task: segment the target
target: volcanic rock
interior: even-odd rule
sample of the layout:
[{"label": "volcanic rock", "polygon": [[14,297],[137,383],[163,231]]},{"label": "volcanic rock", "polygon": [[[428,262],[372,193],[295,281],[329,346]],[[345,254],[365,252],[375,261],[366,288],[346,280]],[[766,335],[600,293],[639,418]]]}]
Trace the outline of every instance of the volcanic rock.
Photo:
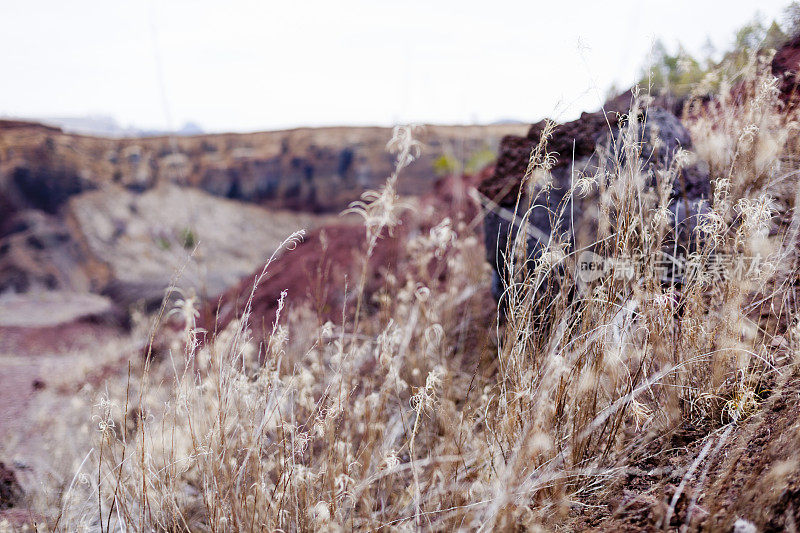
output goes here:
[{"label": "volcanic rock", "polygon": [[23,489],[17,480],[15,472],[0,461],[0,510],[4,510],[13,507],[19,503],[24,495]]},{"label": "volcanic rock", "polygon": [[[518,232],[520,216],[530,207],[527,243],[531,260],[537,258],[552,237],[566,236],[575,248],[594,242],[594,227],[590,222],[597,219],[597,197],[575,198],[568,194],[576,178],[583,174],[593,175],[601,168],[624,162],[624,150],[614,146],[627,119],[623,99],[617,98],[600,112],[582,114],[577,120],[556,126],[546,144],[546,151],[552,155],[550,173],[551,177],[546,194],[542,194],[542,184],[536,185],[531,198],[520,192],[520,186],[528,170],[531,153],[539,144],[546,125],[545,121],[532,125],[526,137],[507,136],[502,140],[493,176],[478,186],[487,207],[484,227],[488,260],[494,269],[493,293],[499,300],[505,278],[504,255],[509,237],[514,238]],[[691,149],[690,135],[674,114],[659,107],[652,107],[643,111],[639,120],[638,140],[646,172],[657,164],[668,166],[679,148]],[[673,185],[672,197],[694,201],[707,196],[709,189],[707,173],[697,166],[683,171],[681,176]],[[691,211],[697,206],[673,201],[673,215],[681,220],[696,220]],[[553,216],[563,211],[569,216]]]},{"label": "volcanic rock", "polygon": [[781,94],[781,98],[791,106],[794,107],[800,98],[798,94],[798,84],[800,84],[800,78],[798,78],[798,72],[800,72],[800,34],[798,34],[781,47],[773,58],[771,65],[772,74],[779,80]]}]

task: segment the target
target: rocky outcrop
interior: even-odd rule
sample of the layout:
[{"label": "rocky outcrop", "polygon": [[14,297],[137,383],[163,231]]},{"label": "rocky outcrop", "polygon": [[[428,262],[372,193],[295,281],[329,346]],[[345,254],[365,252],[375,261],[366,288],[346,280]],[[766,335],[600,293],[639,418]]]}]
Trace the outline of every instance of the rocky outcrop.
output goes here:
[{"label": "rocky outcrop", "polygon": [[777,52],[773,58],[771,65],[772,74],[779,80],[779,86],[781,93],[781,98],[792,107],[795,107],[800,99],[800,95],[798,91],[800,84],[800,78],[797,76],[800,71],[800,34],[798,34],[782,46]]},{"label": "rocky outcrop", "polygon": [[49,214],[56,214],[61,206],[71,197],[87,190],[94,189],[96,185],[81,177],[74,169],[52,166],[46,161],[41,161],[32,166],[17,166],[11,171],[6,184],[6,196],[19,207],[40,210]]},{"label": "rocky outcrop", "polygon": [[[583,113],[579,119],[555,127],[546,144],[546,151],[552,155],[549,182],[546,194],[540,194],[542,185],[535,185],[533,191],[520,191],[520,186],[528,169],[531,153],[539,145],[546,123],[542,122],[532,125],[526,137],[507,136],[501,142],[494,174],[478,186],[486,204],[485,231],[487,258],[494,270],[493,293],[500,300],[505,280],[505,255],[510,238],[514,239],[519,229],[519,219],[530,206],[527,246],[531,260],[535,260],[547,245],[551,237],[565,237],[576,249],[595,241],[595,226],[591,222],[597,219],[597,198],[593,195],[583,198],[568,194],[575,178],[583,174],[593,175],[603,166],[613,165],[615,157],[624,158],[624,151],[612,146],[625,124],[627,107],[621,97],[604,106],[604,110],[594,113]],[[668,165],[679,148],[691,149],[691,140],[687,131],[673,113],[658,107],[651,107],[642,114],[638,135],[646,171],[657,164]],[[681,179],[675,181],[672,193],[673,197],[694,200],[706,197],[709,190],[708,177],[700,168],[694,167],[683,172]],[[681,220],[696,220],[688,209],[698,209],[682,202],[673,202],[674,216]]]},{"label": "rocky outcrop", "polygon": [[89,291],[98,289],[108,280],[108,274],[102,264],[96,263],[81,242],[81,238],[63,218],[32,209],[28,209],[13,214],[6,219],[4,227],[5,236],[0,238],[0,293],[9,292],[21,293],[30,291],[64,289],[74,291]]},{"label": "rocky outcrop", "polygon": [[163,298],[165,289],[172,284],[185,291],[194,290],[198,296],[215,297],[265,261],[286,237],[299,229],[312,229],[327,221],[330,217],[276,210],[267,210],[212,196],[199,190],[171,185],[165,185],[139,194],[114,186],[81,195],[72,199],[69,205],[69,215],[87,250],[86,256],[94,258],[109,269],[107,281],[100,290],[118,304],[126,305],[138,301],[158,303]]},{"label": "rocky outcrop", "polygon": [[74,165],[71,158],[61,156],[57,140],[65,136],[60,129],[29,122],[0,120],[0,207],[4,216],[0,216],[0,236],[7,232],[6,228],[8,217],[18,211],[26,209],[37,209],[53,215],[72,196],[96,186],[91,180],[86,178],[80,166]]},{"label": "rocky outcrop", "polygon": [[7,467],[4,463],[0,462],[0,510],[4,510],[19,504],[24,494],[22,488],[17,480],[15,473],[11,468]]}]

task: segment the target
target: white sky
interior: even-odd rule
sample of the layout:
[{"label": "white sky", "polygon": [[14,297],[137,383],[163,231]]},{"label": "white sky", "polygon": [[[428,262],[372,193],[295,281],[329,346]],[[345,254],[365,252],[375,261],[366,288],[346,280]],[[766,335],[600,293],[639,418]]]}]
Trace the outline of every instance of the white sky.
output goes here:
[{"label": "white sky", "polygon": [[377,0],[0,0],[0,115],[25,116],[112,115],[124,125],[152,128],[178,127],[190,119],[209,131],[270,129],[302,125],[387,124],[401,122],[456,123],[489,122],[501,119],[537,120],[545,116],[564,119],[598,106],[610,83],[624,87],[634,82],[655,37],[661,37],[669,46],[681,41],[692,51],[698,51],[709,36],[719,49],[731,43],[734,30],[750,20],[758,9],[769,20],[779,15],[789,0],[556,0],[540,1],[406,0],[391,2]]}]

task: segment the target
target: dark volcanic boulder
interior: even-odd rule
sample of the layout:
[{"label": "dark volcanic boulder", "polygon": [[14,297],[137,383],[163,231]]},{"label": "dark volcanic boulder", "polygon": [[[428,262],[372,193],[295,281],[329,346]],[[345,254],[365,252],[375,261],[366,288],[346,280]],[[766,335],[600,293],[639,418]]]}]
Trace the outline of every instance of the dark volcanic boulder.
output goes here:
[{"label": "dark volcanic boulder", "polygon": [[13,470],[7,467],[4,463],[0,462],[0,510],[11,508],[20,503],[24,493],[19,483]]},{"label": "dark volcanic boulder", "polygon": [[[621,99],[617,99],[603,111],[582,114],[577,120],[556,126],[546,144],[546,152],[551,154],[549,180],[533,179],[520,194],[520,186],[527,172],[532,151],[538,146],[546,126],[545,121],[532,125],[526,137],[506,136],[501,142],[494,175],[479,186],[487,211],[484,223],[487,257],[494,270],[492,291],[497,300],[502,295],[505,277],[504,256],[508,248],[509,237],[516,238],[521,218],[528,211],[527,238],[528,257],[533,261],[538,258],[552,238],[559,242],[569,242],[574,249],[594,242],[598,207],[598,196],[574,197],[570,193],[574,180],[583,175],[593,175],[604,169],[612,169],[618,164],[624,164],[626,155],[634,155],[619,146],[622,129],[626,127],[627,115],[612,108],[621,106]],[[679,148],[691,149],[691,140],[688,132],[673,113],[659,107],[652,107],[640,113],[637,127],[640,162],[651,187],[656,184],[653,169],[669,167]],[[692,236],[687,224],[695,224],[699,203],[693,201],[709,196],[708,174],[696,166],[683,169],[673,185],[672,197],[693,202],[672,202],[671,213],[679,224],[679,235]]]},{"label": "dark volcanic boulder", "polygon": [[43,165],[30,167],[26,166],[19,166],[12,171],[10,177],[11,195],[18,198],[23,207],[38,209],[53,215],[72,196],[97,187],[87,180],[83,179],[74,170],[63,168],[54,168]]},{"label": "dark volcanic boulder", "polygon": [[772,74],[779,80],[781,95],[783,100],[792,106],[796,105],[800,95],[798,95],[798,86],[800,83],[798,76],[800,69],[800,34],[798,34],[781,47],[773,58],[771,65]]}]

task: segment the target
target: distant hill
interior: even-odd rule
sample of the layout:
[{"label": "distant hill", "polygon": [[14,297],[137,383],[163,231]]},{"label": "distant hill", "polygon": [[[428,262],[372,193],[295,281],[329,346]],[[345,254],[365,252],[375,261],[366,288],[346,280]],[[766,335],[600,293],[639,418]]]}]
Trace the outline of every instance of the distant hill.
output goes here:
[{"label": "distant hill", "polygon": [[205,133],[201,127],[193,122],[187,122],[180,128],[173,131],[153,129],[144,129],[131,126],[122,126],[114,117],[107,115],[84,115],[82,116],[67,116],[45,117],[14,119],[19,121],[40,123],[60,128],[67,133],[117,138],[130,137],[141,137],[167,135],[197,135]]},{"label": "distant hill", "polygon": [[61,117],[48,117],[41,119],[43,123],[56,126],[69,133],[118,138],[129,137],[144,137],[170,135],[186,136],[203,134],[204,132],[200,126],[193,122],[187,122],[177,130],[144,129],[131,126],[123,127],[113,117],[100,115],[94,116],[89,116]]}]

